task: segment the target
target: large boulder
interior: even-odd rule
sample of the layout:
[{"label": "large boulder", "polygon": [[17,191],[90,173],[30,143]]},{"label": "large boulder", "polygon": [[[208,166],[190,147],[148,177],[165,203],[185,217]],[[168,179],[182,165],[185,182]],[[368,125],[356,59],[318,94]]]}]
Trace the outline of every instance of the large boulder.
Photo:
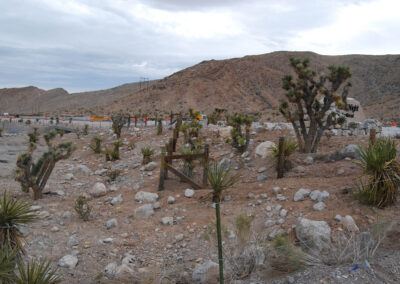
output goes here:
[{"label": "large boulder", "polygon": [[140,191],[136,193],[135,198],[136,201],[141,202],[153,203],[157,201],[159,197],[157,193],[153,193],[149,192]]},{"label": "large boulder", "polygon": [[346,146],[340,153],[342,155],[342,159],[349,157],[350,158],[356,159],[360,159],[359,148],[357,145],[353,144],[350,144]]},{"label": "large boulder", "polygon": [[269,141],[266,141],[261,143],[256,147],[255,151],[255,155],[256,157],[260,157],[264,159],[269,156],[271,156],[273,155],[273,151],[269,149],[272,147],[274,147],[277,145],[273,142]]},{"label": "large boulder", "polygon": [[311,220],[304,218],[298,218],[296,225],[296,235],[302,244],[302,246],[311,252],[318,254],[319,253],[324,252],[329,250],[331,242],[331,229],[327,222],[323,221],[317,221]]},{"label": "large boulder", "polygon": [[89,192],[91,196],[96,197],[94,198],[103,196],[107,194],[107,189],[105,185],[103,183],[97,182],[92,188]]}]

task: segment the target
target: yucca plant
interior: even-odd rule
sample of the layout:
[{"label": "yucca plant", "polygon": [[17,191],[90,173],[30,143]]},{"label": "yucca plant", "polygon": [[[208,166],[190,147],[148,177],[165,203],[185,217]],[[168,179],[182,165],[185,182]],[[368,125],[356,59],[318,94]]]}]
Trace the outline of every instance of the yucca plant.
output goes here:
[{"label": "yucca plant", "polygon": [[216,217],[217,229],[218,249],[219,267],[219,279],[221,284],[224,284],[223,267],[222,239],[221,225],[220,214],[220,203],[222,192],[227,189],[233,186],[239,179],[239,175],[230,175],[232,168],[230,167],[228,168],[225,164],[219,165],[215,163],[215,164],[209,167],[207,171],[207,175],[208,181],[211,186],[213,190],[212,194],[213,198],[213,202],[215,202]]},{"label": "yucca plant", "polygon": [[119,148],[123,145],[121,140],[119,139],[113,143],[114,148],[113,149],[113,150],[106,149],[103,153],[105,154],[106,161],[115,161],[120,159],[119,150]]},{"label": "yucca plant", "polygon": [[0,201],[0,243],[1,247],[7,249],[10,254],[13,251],[17,251],[18,254],[25,252],[24,248],[22,244],[22,238],[18,226],[33,223],[37,218],[35,214],[36,210],[30,209],[31,204],[19,199],[15,199],[11,198],[7,192],[4,192],[2,199]]},{"label": "yucca plant", "polygon": [[[284,144],[284,169],[287,171],[291,169],[293,167],[289,158],[292,153],[298,148],[298,145],[295,140],[285,139]],[[280,155],[279,149],[279,145],[276,145],[269,148],[273,153],[273,155],[277,162]]]},{"label": "yucca plant", "polygon": [[101,143],[103,140],[101,137],[96,135],[96,136],[93,137],[90,145],[88,146],[96,153],[101,153]]},{"label": "yucca plant", "polygon": [[52,269],[50,266],[50,262],[45,260],[33,260],[33,261],[24,265],[22,262],[18,264],[18,274],[15,281],[16,284],[49,284],[58,283],[60,280],[60,276],[56,275],[57,269]]},{"label": "yucca plant", "polygon": [[150,147],[143,147],[141,150],[141,152],[143,156],[142,164],[144,165],[149,163],[153,160],[150,158],[154,155],[155,151]]},{"label": "yucca plant", "polygon": [[16,279],[14,271],[16,266],[17,260],[17,250],[11,251],[4,247],[0,247],[0,283],[8,284],[9,283],[14,283],[15,278]]},{"label": "yucca plant", "polygon": [[[376,140],[374,144],[370,143],[367,147],[359,147],[360,161],[354,162],[363,169],[363,173],[360,177],[359,191],[355,194],[360,200],[369,204],[382,208],[394,203],[400,186],[400,165],[396,158],[397,151],[396,146],[393,140],[389,138],[383,138]],[[366,185],[362,182],[362,177],[368,176]]]}]

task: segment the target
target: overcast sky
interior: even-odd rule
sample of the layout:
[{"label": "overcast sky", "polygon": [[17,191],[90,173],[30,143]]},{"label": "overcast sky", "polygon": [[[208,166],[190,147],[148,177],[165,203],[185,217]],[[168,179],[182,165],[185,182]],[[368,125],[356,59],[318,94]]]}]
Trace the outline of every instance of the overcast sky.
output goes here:
[{"label": "overcast sky", "polygon": [[306,50],[328,55],[349,54],[400,54],[400,0],[204,0],[0,0],[0,88],[32,85],[47,89],[62,87],[71,92],[109,88],[125,83],[137,81],[142,77],[158,79],[195,64],[203,60],[231,58],[282,50]]}]

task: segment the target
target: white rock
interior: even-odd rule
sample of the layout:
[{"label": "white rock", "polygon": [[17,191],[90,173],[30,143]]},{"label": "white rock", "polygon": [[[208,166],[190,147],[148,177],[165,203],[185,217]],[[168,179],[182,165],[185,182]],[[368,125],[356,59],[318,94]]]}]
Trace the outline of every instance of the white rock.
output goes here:
[{"label": "white rock", "polygon": [[75,178],[73,174],[69,173],[65,175],[64,179],[67,180],[74,180]]},{"label": "white rock", "polygon": [[309,156],[305,158],[303,162],[305,162],[303,163],[309,165],[313,164],[314,160],[312,156]]},{"label": "white rock", "polygon": [[318,190],[315,190],[310,193],[310,198],[315,201],[318,200],[321,194],[322,193]]},{"label": "white rock", "polygon": [[161,206],[160,202],[157,202],[153,203],[153,208],[156,209],[160,209],[161,207]]},{"label": "white rock", "polygon": [[144,170],[147,171],[151,171],[155,169],[156,169],[157,165],[155,162],[151,162],[149,163],[144,166]]},{"label": "white rock", "polygon": [[71,269],[75,268],[78,262],[78,258],[76,256],[72,255],[65,255],[59,260],[58,265],[59,266],[65,268]]},{"label": "white rock", "polygon": [[195,192],[193,189],[186,189],[184,193],[184,196],[188,198],[192,198],[194,196]]},{"label": "white rock", "polygon": [[311,191],[312,190],[306,189],[300,188],[302,189],[300,189],[295,193],[294,197],[294,201],[301,201],[303,200],[310,195]]},{"label": "white rock", "polygon": [[118,205],[122,203],[123,202],[122,195],[120,194],[115,197],[111,199],[113,200],[110,201],[111,205]]},{"label": "white rock", "polygon": [[103,183],[97,182],[92,188],[89,192],[91,196],[96,197],[94,198],[103,196],[107,194],[107,189],[105,185]]},{"label": "white rock", "polygon": [[135,196],[135,200],[139,202],[144,202],[153,203],[157,201],[159,197],[157,193],[153,193],[149,192],[148,192],[141,191],[137,192]]},{"label": "white rock", "polygon": [[331,229],[326,221],[315,221],[304,218],[298,218],[296,225],[296,235],[298,239],[302,242],[304,242],[303,246],[304,248],[319,252],[330,249],[331,235]]},{"label": "white rock", "polygon": [[282,217],[286,217],[288,212],[286,209],[282,209],[280,212],[280,216]]},{"label": "white rock", "polygon": [[110,263],[105,267],[104,272],[108,275],[112,275],[116,274],[116,270],[118,265],[117,264],[116,262],[111,262],[113,263]]},{"label": "white rock", "polygon": [[76,235],[72,235],[71,237],[70,235],[68,242],[67,241],[67,246],[70,247],[77,246],[79,243],[79,241]]},{"label": "white rock", "polygon": [[359,229],[354,220],[352,216],[348,215],[346,215],[342,220],[341,222],[345,229],[346,229],[350,232],[358,232],[359,230]]},{"label": "white rock", "polygon": [[163,217],[161,221],[163,225],[173,225],[173,217]]},{"label": "white rock", "polygon": [[179,234],[175,236],[175,240],[178,241],[182,241],[184,237],[184,235],[183,234]]},{"label": "white rock", "polygon": [[318,199],[319,201],[323,201],[329,198],[330,195],[328,191],[324,190],[325,191],[322,191]]},{"label": "white rock", "polygon": [[334,220],[338,222],[341,222],[342,220],[342,216],[338,214],[336,216],[335,214]]},{"label": "white rock", "polygon": [[154,209],[152,204],[145,204],[135,209],[134,214],[136,218],[146,218],[151,216],[154,215]]},{"label": "white rock", "polygon": [[274,187],[273,190],[275,194],[280,194],[281,190],[281,188],[279,187]]},{"label": "white rock", "polygon": [[175,198],[173,196],[169,196],[167,200],[167,203],[170,204],[174,204],[175,202]]},{"label": "white rock", "polygon": [[111,219],[106,222],[106,226],[107,230],[114,228],[118,226],[118,223],[116,219],[114,218],[112,219]]},{"label": "white rock", "polygon": [[266,141],[261,143],[256,147],[255,151],[255,155],[264,159],[269,156],[271,156],[273,155],[273,151],[269,149],[272,147],[274,147],[277,145],[273,142],[270,141]]},{"label": "white rock", "polygon": [[326,207],[325,203],[323,202],[319,202],[313,205],[313,210],[317,211],[321,211],[325,209]]},{"label": "white rock", "polygon": [[264,223],[265,227],[267,227],[267,228],[272,226],[275,225],[275,221],[270,219],[268,220]]},{"label": "white rock", "polygon": [[202,284],[215,283],[218,279],[218,267],[219,267],[217,263],[210,261],[208,261],[195,268],[192,274],[192,277],[193,281],[198,281]]}]

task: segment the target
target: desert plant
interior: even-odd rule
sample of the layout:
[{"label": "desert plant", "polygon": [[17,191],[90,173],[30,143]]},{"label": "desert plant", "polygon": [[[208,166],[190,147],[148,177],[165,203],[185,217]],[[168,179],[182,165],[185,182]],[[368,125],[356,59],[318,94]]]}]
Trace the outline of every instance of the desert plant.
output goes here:
[{"label": "desert plant", "polygon": [[115,181],[121,173],[121,171],[119,170],[109,170],[107,173],[107,175],[110,181]]},{"label": "desert plant", "polygon": [[57,116],[56,119],[56,124],[59,124],[59,116]]},{"label": "desert plant", "polygon": [[50,117],[50,124],[53,124],[54,122],[54,117]]},{"label": "desert plant", "polygon": [[85,124],[83,130],[82,131],[82,135],[87,136],[89,131],[88,132],[89,128],[89,125],[87,124]]},{"label": "desert plant", "polygon": [[58,133],[60,137],[63,137],[64,133],[65,134],[64,130],[57,130],[57,134]]},{"label": "desert plant", "polygon": [[31,124],[31,120],[29,119],[25,121],[26,126],[27,125],[30,125]]},{"label": "desert plant", "polygon": [[[183,172],[186,176],[191,177],[193,176],[193,171],[195,167],[194,160],[195,162],[196,158],[188,157],[184,159],[184,168]],[[180,147],[178,150],[181,155],[188,155],[197,154],[201,152],[201,149],[197,147],[198,148],[184,147]]]},{"label": "desert plant", "polygon": [[213,198],[213,202],[215,202],[216,218],[218,244],[219,271],[219,277],[220,283],[224,284],[223,264],[222,241],[221,225],[220,212],[220,203],[222,192],[227,189],[231,187],[239,180],[239,176],[230,174],[232,168],[228,168],[225,164],[219,165],[215,163],[213,166],[208,167],[207,174],[207,179],[213,190],[212,194]]},{"label": "desert plant", "polygon": [[305,265],[305,256],[301,249],[295,246],[289,239],[287,235],[280,235],[275,238],[273,245],[274,249],[274,254],[271,261],[271,265],[274,269],[285,272],[293,272],[302,269]]},{"label": "desert plant", "polygon": [[2,137],[2,134],[3,130],[4,129],[0,128],[0,137]]},{"label": "desert plant", "polygon": [[238,239],[238,245],[241,246],[240,250],[243,250],[244,245],[247,243],[251,235],[251,229],[252,223],[254,219],[254,215],[250,216],[246,214],[241,214],[235,217],[235,225],[236,235]]},{"label": "desert plant", "polygon": [[18,226],[29,224],[34,222],[37,218],[35,214],[36,210],[30,209],[31,204],[19,199],[14,199],[10,197],[9,193],[5,192],[0,200],[0,243],[1,247],[7,249],[8,252],[16,251],[17,255],[25,252],[24,248],[22,244],[22,240],[20,232]]},{"label": "desert plant", "polygon": [[35,200],[42,197],[42,191],[46,184],[57,162],[63,159],[67,159],[75,149],[71,142],[60,143],[56,145],[54,145],[50,142],[56,137],[57,133],[54,129],[43,136],[49,149],[35,162],[33,157],[33,153],[36,147],[36,143],[38,139],[38,134],[32,134],[29,136],[30,140],[28,152],[23,152],[18,156],[15,180],[19,182],[23,191],[27,192],[30,188],[33,191]]},{"label": "desert plant", "polygon": [[19,123],[23,123],[23,119],[19,119],[18,121]]},{"label": "desert plant", "polygon": [[4,247],[0,247],[0,283],[4,284],[13,283],[16,278],[14,273],[17,262],[17,251],[15,250],[10,252],[9,250]]},{"label": "desert plant", "polygon": [[144,165],[150,163],[152,161],[151,157],[153,156],[155,152],[152,148],[148,147],[143,147],[141,150],[141,152],[143,156],[142,164]]},{"label": "desert plant", "polygon": [[[292,153],[296,150],[298,146],[296,142],[292,140],[288,139],[285,139],[284,143],[283,146],[284,144],[283,150],[284,148],[284,169],[287,171],[291,169],[293,167],[289,158]],[[277,162],[277,168],[278,166],[278,160],[280,156],[279,147],[279,145],[276,145],[269,148],[273,153],[273,155]]]},{"label": "desert plant", "polygon": [[159,120],[158,118],[157,131],[157,135],[161,135],[163,130],[162,121],[161,117]]},{"label": "desert plant", "polygon": [[[308,57],[302,60],[298,58],[290,57],[290,63],[295,72],[297,77],[297,81],[295,81],[292,75],[284,75],[282,88],[286,90],[286,100],[282,102],[279,108],[282,115],[292,123],[299,146],[300,150],[305,153],[316,152],[320,139],[325,131],[332,125],[339,124],[343,124],[347,118],[340,113],[336,108],[347,108],[347,97],[351,83],[344,84],[352,76],[349,67],[343,66],[328,66],[330,73],[327,75],[321,75],[317,78],[316,72],[308,68],[310,64]],[[309,119],[309,126],[306,124]],[[337,106],[332,108],[332,104]]]},{"label": "desert plant", "polygon": [[87,199],[83,196],[81,195],[77,197],[75,201],[74,208],[80,218],[85,221],[89,220],[90,215],[92,208],[88,203]]},{"label": "desert plant", "polygon": [[69,122],[71,125],[72,121],[72,117],[69,118]]},{"label": "desert plant", "polygon": [[207,115],[207,124],[211,123],[212,124],[217,124],[217,122],[223,118],[223,113],[227,112],[226,111],[226,109],[220,108],[215,108],[212,114]]},{"label": "desert plant", "polygon": [[120,159],[120,157],[119,148],[123,145],[121,140],[119,139],[113,143],[114,148],[112,150],[108,149],[107,148],[104,152],[106,160],[107,161],[115,161]]},{"label": "desert plant", "polygon": [[96,135],[96,136],[93,137],[90,145],[88,146],[96,153],[101,153],[101,143],[103,140],[101,137]]},{"label": "desert plant", "polygon": [[116,133],[117,138],[120,139],[123,126],[127,122],[127,118],[121,113],[122,114],[113,115],[111,116],[112,124],[112,128],[115,135]]},{"label": "desert plant", "polygon": [[179,130],[184,134],[184,142],[185,144],[189,143],[189,127],[188,122],[187,124],[186,122],[181,125]]},{"label": "desert plant", "polygon": [[[231,130],[232,146],[235,148],[241,153],[245,152],[248,147],[250,140],[250,128],[253,120],[249,117],[246,115],[236,113],[232,115],[227,115],[227,119],[228,125],[232,126],[233,128]],[[242,127],[245,126],[245,133],[243,133]]]},{"label": "desert plant", "polygon": [[57,270],[50,267],[50,262],[43,260],[33,260],[25,265],[22,262],[18,264],[18,274],[15,280],[15,284],[51,284],[59,282],[60,278],[56,273]]},{"label": "desert plant", "polygon": [[[360,180],[359,191],[355,194],[360,200],[369,204],[382,208],[394,203],[396,200],[400,184],[400,164],[396,159],[396,155],[397,151],[395,143],[391,138],[383,138],[376,140],[374,144],[370,143],[367,147],[359,147],[360,161],[354,162],[364,170]],[[363,183],[361,178],[365,176],[368,176],[366,185]]]}]

